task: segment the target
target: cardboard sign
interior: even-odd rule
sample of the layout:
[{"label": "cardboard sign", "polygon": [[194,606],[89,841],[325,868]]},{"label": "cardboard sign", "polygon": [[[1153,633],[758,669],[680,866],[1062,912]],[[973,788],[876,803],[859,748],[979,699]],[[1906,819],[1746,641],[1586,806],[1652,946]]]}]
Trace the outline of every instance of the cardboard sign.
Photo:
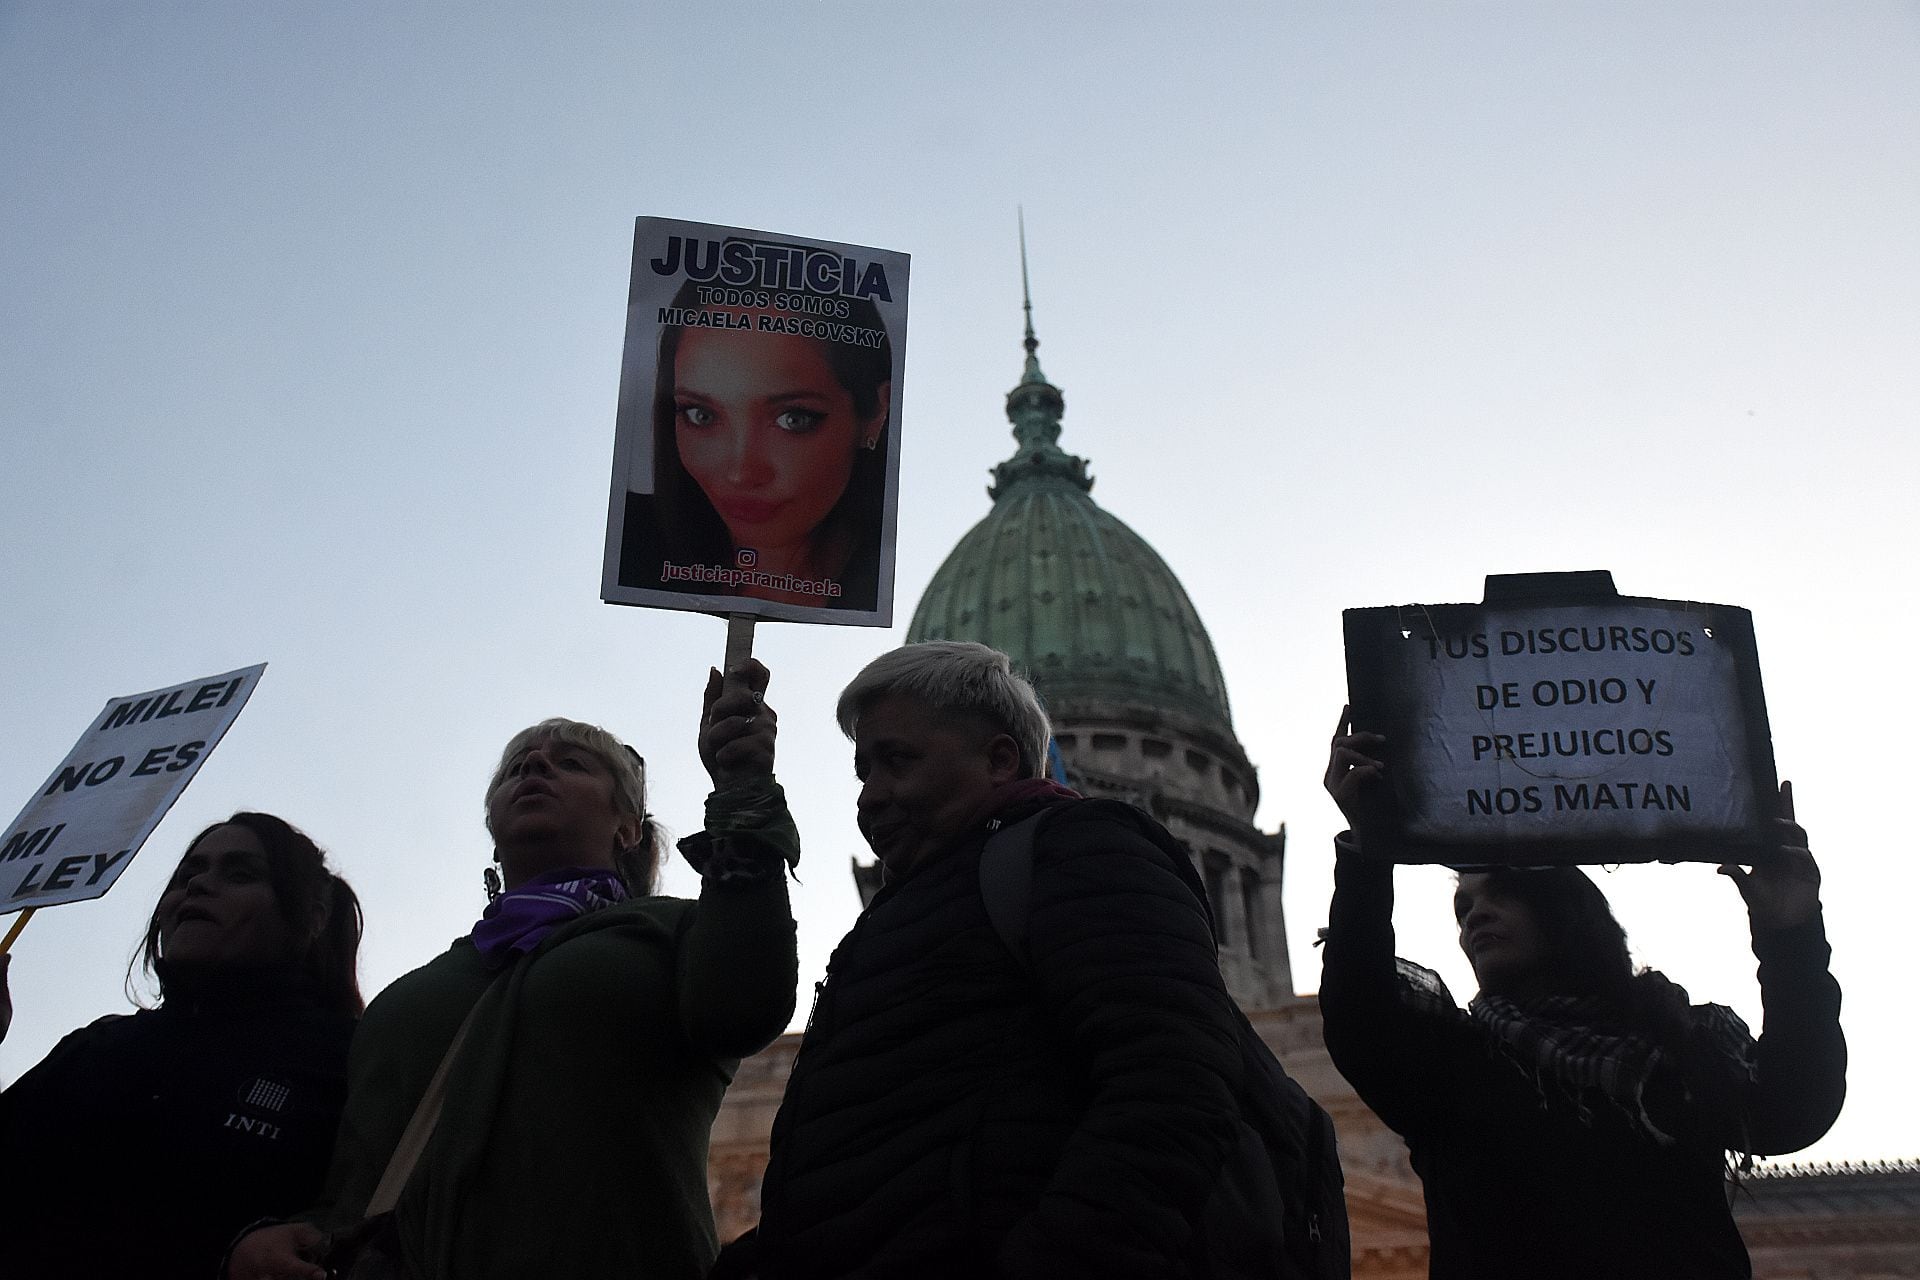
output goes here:
[{"label": "cardboard sign", "polygon": [[1749,613],[1729,606],[1619,596],[1606,573],[1489,576],[1485,603],[1358,609],[1344,612],[1348,676],[1355,727],[1384,734],[1399,828],[1385,840],[1395,861],[1480,865],[1751,860],[1771,847],[1776,785],[1770,736]]},{"label": "cardboard sign", "polygon": [[240,713],[266,667],[259,665],[158,690],[112,699],[0,839],[0,914],[94,898],[106,894]]},{"label": "cardboard sign", "polygon": [[891,624],[909,259],[901,253],[787,235],[645,217],[636,226],[601,595],[608,602],[819,622],[885,626]]}]

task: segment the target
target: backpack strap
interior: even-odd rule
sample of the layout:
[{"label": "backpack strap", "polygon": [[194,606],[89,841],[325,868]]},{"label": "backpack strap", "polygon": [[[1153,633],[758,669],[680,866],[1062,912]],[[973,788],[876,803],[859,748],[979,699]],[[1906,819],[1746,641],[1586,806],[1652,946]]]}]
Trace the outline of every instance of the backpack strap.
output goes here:
[{"label": "backpack strap", "polygon": [[979,870],[981,895],[991,925],[1022,969],[1032,970],[1028,942],[1034,845],[1040,823],[1054,810],[1050,806],[1012,824],[995,823],[982,851]]},{"label": "backpack strap", "polygon": [[431,1138],[446,1100],[448,1079],[457,1056],[474,1024],[484,998],[505,976],[504,972],[486,987],[461,1022],[399,1140],[365,1210],[365,1216],[371,1218],[392,1210]]},{"label": "backpack strap", "polygon": [[1218,939],[1213,907],[1189,855],[1178,839],[1136,807],[1112,800],[1087,798],[1050,805],[1010,825],[993,820],[980,860],[980,889],[990,922],[1004,944],[1024,969],[1031,969],[1029,935],[1034,847],[1040,826],[1055,813],[1072,805],[1079,811],[1099,810],[1134,824],[1142,836],[1163,849],[1175,871],[1196,897],[1211,933]]}]

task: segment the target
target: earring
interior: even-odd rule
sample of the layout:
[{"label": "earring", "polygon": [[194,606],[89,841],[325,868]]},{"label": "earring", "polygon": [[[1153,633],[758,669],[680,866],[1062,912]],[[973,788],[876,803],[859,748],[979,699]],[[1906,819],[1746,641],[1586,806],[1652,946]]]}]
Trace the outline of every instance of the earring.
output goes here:
[{"label": "earring", "polygon": [[880,435],[876,434],[863,441],[860,447],[865,450],[872,451],[877,449],[880,439]]},{"label": "earring", "polygon": [[498,899],[503,891],[501,879],[497,868],[490,865],[483,870],[483,885],[487,899],[490,903]]}]

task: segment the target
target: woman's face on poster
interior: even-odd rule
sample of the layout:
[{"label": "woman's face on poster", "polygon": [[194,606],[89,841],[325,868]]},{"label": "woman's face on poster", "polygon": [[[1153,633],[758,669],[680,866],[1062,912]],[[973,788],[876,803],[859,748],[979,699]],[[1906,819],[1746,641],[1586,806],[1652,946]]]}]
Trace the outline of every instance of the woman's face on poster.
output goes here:
[{"label": "woman's face on poster", "polygon": [[847,486],[857,450],[884,431],[890,387],[882,384],[872,413],[862,418],[856,411],[851,394],[837,380],[822,342],[808,337],[758,331],[693,328],[681,334],[673,370],[675,438],[680,459],[724,523],[734,546],[767,549],[804,544],[838,503]]}]

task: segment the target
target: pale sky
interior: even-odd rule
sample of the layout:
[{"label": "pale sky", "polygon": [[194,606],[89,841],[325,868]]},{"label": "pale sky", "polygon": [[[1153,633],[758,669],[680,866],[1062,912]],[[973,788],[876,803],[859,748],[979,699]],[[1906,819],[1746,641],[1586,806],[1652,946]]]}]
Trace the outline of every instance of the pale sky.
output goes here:
[{"label": "pale sky", "polygon": [[[1717,601],[1753,610],[1779,760],[1821,861],[1854,1061],[1848,1110],[1812,1158],[1920,1156],[1909,1071],[1913,905],[1904,731],[1920,718],[1903,642],[1916,632],[1912,476],[1920,459],[1920,6],[1910,3],[1244,4],[547,4],[0,3],[0,599],[0,806],[23,805],[108,697],[268,661],[246,714],[109,898],[40,913],[15,947],[16,1021],[0,1076],[16,1077],[73,1026],[127,1007],[120,980],[145,918],[187,838],[238,807],[281,812],[324,844],[368,904],[363,983],[370,994],[463,934],[482,905],[481,788],[508,735],[553,713],[604,722],[653,763],[654,807],[679,834],[697,827],[705,783],[693,751],[700,688],[725,631],[716,619],[602,606],[597,597],[633,216],[646,213],[880,246],[913,254],[895,629],[761,627],[787,782],[807,847],[795,898],[807,990],[856,911],[851,753],[830,720],[833,695],[864,661],[895,642],[940,559],[986,510],[987,469],[1013,450],[1001,406],[1021,367],[1015,207],[1025,204],[1042,363],[1069,403],[1062,445],[1091,459],[1098,499],[1161,550],[1207,620],[1264,793],[1259,824],[1289,829],[1286,904],[1298,988],[1315,987],[1337,815],[1318,782],[1343,691],[1342,607],[1478,599],[1485,573],[1608,567],[1625,593]],[[1710,867],[1636,867],[1602,877],[1641,961],[1759,1021],[1741,903]],[[1452,941],[1445,872],[1401,872],[1400,949],[1471,988]]]}]

